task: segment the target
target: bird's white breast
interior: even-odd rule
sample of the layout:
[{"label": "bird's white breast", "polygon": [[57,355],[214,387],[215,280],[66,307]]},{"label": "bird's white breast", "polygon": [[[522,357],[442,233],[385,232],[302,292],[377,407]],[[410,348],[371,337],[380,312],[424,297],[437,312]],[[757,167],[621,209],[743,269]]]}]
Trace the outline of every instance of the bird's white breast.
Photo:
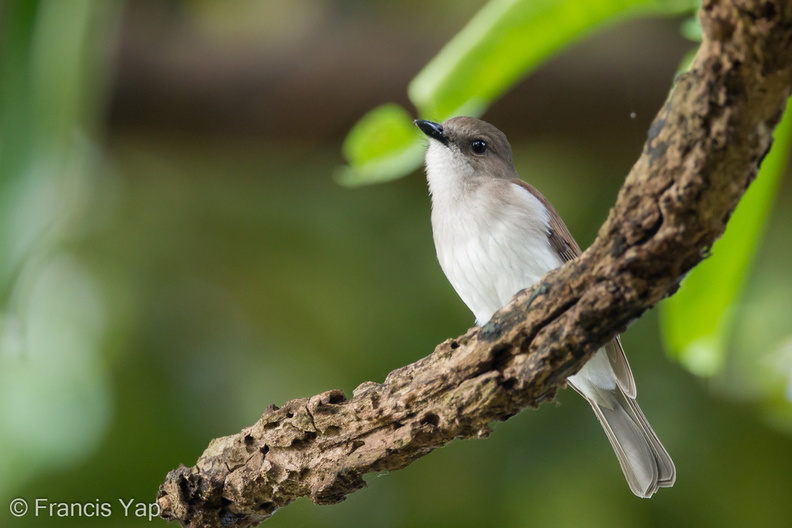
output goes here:
[{"label": "bird's white breast", "polygon": [[[432,224],[437,256],[444,272],[454,288],[476,317],[477,324],[485,324],[497,310],[506,305],[517,292],[536,283],[544,274],[562,264],[560,257],[550,246],[548,240],[549,219],[547,210],[539,200],[524,188],[507,180],[492,178],[462,181],[445,178],[438,182],[440,175],[429,170],[429,180],[432,197]],[[431,164],[435,168],[441,168],[442,164]]]}]

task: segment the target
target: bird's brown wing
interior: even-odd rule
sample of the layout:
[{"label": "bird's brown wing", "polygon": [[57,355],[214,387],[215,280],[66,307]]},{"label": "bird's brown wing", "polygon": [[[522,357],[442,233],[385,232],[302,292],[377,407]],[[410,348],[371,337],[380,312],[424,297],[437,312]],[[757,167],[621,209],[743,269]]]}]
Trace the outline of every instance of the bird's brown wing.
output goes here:
[{"label": "bird's brown wing", "polygon": [[564,262],[573,260],[581,254],[580,248],[563,221],[551,204],[536,188],[520,179],[516,179],[512,182],[525,189],[539,200],[544,205],[548,212],[549,216],[549,225],[548,240],[552,248],[560,255]]},{"label": "bird's brown wing", "polygon": [[[548,241],[551,246],[565,262],[573,260],[581,254],[581,249],[563,221],[550,202],[534,187],[520,179],[515,179],[514,183],[524,188],[536,197],[547,209],[549,216],[549,224]],[[618,335],[604,346],[607,356],[616,376],[620,388],[629,398],[636,398],[636,389],[635,382],[629,365]]]}]

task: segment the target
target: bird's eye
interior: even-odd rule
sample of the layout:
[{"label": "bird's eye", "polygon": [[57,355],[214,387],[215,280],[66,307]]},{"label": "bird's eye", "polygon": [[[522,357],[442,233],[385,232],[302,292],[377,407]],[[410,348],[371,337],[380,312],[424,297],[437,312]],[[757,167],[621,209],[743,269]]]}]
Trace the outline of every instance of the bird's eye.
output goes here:
[{"label": "bird's eye", "polygon": [[473,153],[480,155],[484,153],[488,149],[488,145],[485,140],[477,139],[471,143],[471,149]]}]

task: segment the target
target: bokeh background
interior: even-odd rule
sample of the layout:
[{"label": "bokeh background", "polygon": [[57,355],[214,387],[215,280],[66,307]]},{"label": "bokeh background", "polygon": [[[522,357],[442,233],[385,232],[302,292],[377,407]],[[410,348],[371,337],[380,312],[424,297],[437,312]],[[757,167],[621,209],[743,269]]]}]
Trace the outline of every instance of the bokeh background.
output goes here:
[{"label": "bokeh background", "polygon": [[[426,186],[420,171],[392,183],[351,189],[335,183],[343,138],[359,117],[380,103],[395,101],[409,107],[405,85],[483,5],[482,0],[282,0],[219,2],[197,0],[71,1],[0,2],[0,135],[0,526],[134,526],[150,521],[124,515],[118,499],[152,502],[167,472],[182,463],[192,466],[211,438],[235,433],[256,420],[267,406],[337,388],[350,393],[355,386],[427,355],[439,341],[463,333],[474,320],[443,277],[434,257]],[[586,403],[568,390],[557,401],[499,424],[487,440],[455,442],[397,473],[367,476],[369,486],[338,505],[320,507],[301,499],[267,521],[269,527],[503,527],[782,526],[792,521],[792,423],[782,411],[789,399],[771,401],[742,375],[757,364],[777,372],[792,371],[790,355],[792,188],[785,178],[743,300],[741,329],[734,337],[734,359],[717,379],[698,378],[667,357],[654,310],[632,325],[622,338],[638,380],[641,405],[678,465],[678,483],[647,501],[629,493],[610,446]],[[520,174],[548,195],[584,248],[594,239],[685,54],[695,46],[680,35],[681,17],[639,19],[607,28],[564,51],[497,102],[484,116],[509,134]],[[112,503],[110,517],[12,516],[7,506],[14,497],[62,503]]]}]

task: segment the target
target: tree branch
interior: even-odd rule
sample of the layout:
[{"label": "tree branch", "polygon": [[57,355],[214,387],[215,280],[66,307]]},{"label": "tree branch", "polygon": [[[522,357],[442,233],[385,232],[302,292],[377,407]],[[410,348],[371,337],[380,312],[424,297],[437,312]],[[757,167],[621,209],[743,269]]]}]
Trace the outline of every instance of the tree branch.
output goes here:
[{"label": "tree branch", "polygon": [[521,293],[488,324],[440,344],[430,356],[390,373],[383,383],[363,382],[349,400],[338,390],[268,408],[259,421],[235,435],[214,439],[192,469],[182,466],[170,472],[157,497],[164,518],[195,527],[253,527],[299,497],[308,496],[317,504],[334,504],[365,485],[364,473],[397,470],[454,439],[488,436],[490,422],[505,419],[549,399],[597,348],[678,287],[681,277],[704,258],[752,180],[772,141],[772,134],[792,89],[792,4],[787,0],[705,0],[700,15],[706,37],[689,72],[680,75],[664,106],[650,128],[643,152],[628,176],[615,205],[594,243],[580,258],[547,275],[538,286]]}]

